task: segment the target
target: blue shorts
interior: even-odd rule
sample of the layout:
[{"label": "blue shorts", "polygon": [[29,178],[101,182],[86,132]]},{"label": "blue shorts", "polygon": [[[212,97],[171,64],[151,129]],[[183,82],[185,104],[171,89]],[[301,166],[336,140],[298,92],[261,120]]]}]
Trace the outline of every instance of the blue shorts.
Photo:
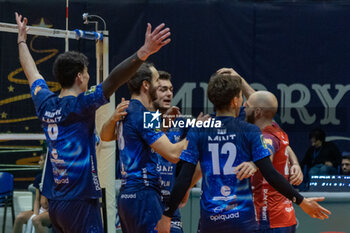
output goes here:
[{"label": "blue shorts", "polygon": [[88,200],[49,200],[49,214],[53,229],[55,233],[103,233],[100,205],[98,199],[92,199]]},{"label": "blue shorts", "polygon": [[123,233],[156,233],[155,226],[162,216],[163,210],[159,193],[155,190],[151,188],[147,188],[140,191],[127,191],[123,190],[119,193],[117,206],[122,230]]},{"label": "blue shorts", "polygon": [[275,228],[263,229],[259,230],[259,233],[295,233],[296,231],[296,225],[294,225],[292,226],[287,227]]}]

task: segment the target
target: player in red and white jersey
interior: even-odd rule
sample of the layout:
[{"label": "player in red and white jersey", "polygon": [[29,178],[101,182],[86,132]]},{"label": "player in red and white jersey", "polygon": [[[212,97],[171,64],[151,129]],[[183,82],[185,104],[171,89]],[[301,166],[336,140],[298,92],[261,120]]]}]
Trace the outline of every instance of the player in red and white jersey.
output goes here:
[{"label": "player in red and white jersey", "polygon": [[[288,180],[290,180],[290,160],[289,155],[291,150],[289,146],[289,142],[288,135],[281,129],[277,123],[273,122],[273,118],[276,114],[278,105],[276,97],[272,93],[265,91],[259,91],[252,93],[246,103],[246,119],[248,122],[256,124],[262,131],[264,139],[271,153],[271,158],[274,168]],[[266,233],[270,232],[287,233],[291,233],[295,232],[296,221],[294,209],[291,201],[275,190],[263,177],[259,170],[258,170],[252,178],[252,185],[254,200],[259,226],[260,232]]]}]

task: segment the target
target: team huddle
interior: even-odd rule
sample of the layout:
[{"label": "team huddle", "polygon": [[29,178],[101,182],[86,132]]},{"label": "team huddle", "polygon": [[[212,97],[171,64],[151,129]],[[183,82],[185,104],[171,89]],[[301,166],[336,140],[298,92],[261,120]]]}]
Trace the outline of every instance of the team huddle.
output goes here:
[{"label": "team huddle", "polygon": [[[179,207],[185,205],[191,188],[202,176],[202,190],[198,231],[202,233],[221,232],[233,232],[242,233],[266,232],[295,233],[296,221],[292,202],[298,205],[313,218],[326,219],[331,212],[317,204],[324,198],[305,198],[291,186],[301,184],[302,175],[297,158],[289,144],[288,136],[273,120],[278,108],[277,98],[269,91],[254,91],[244,79],[231,68],[218,69],[209,79],[207,97],[213,104],[216,111],[209,115],[199,114],[194,127],[184,127],[180,124],[166,124],[174,126],[167,128],[144,127],[144,114],[150,112],[164,121],[178,122],[186,120],[181,118],[180,109],[171,105],[173,90],[170,73],[157,70],[153,64],[145,62],[149,56],[157,52],[170,42],[170,29],[161,24],[152,31],[151,24],[147,25],[144,45],[134,54],[115,67],[104,82],[88,89],[88,61],[85,55],[75,52],[67,52],[58,56],[53,67],[54,75],[62,87],[59,95],[50,91],[44,79],[39,73],[27,46],[27,19],[16,13],[19,54],[21,64],[29,83],[37,114],[42,123],[48,146],[48,157],[45,165],[42,192],[49,201],[49,213],[54,232],[103,232],[99,201],[101,191],[97,173],[95,143],[95,112],[101,106],[109,102],[109,98],[121,86],[127,82],[131,97],[128,101],[123,99],[111,117],[104,124],[100,133],[101,141],[117,140],[122,178],[122,186],[116,203],[123,233],[158,232],[183,232]],[[205,121],[214,120],[219,123],[212,127],[206,127]],[[243,107],[243,95],[247,98]]]}]

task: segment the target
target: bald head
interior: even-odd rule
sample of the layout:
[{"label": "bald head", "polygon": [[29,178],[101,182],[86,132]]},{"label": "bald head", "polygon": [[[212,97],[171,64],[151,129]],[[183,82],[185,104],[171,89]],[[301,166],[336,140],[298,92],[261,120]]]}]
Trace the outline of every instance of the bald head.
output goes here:
[{"label": "bald head", "polygon": [[278,103],[277,99],[273,93],[266,91],[258,91],[249,96],[248,102],[249,106],[253,108],[261,108],[262,112],[262,115],[266,118],[270,118],[272,119],[275,115],[277,111],[278,107]]}]

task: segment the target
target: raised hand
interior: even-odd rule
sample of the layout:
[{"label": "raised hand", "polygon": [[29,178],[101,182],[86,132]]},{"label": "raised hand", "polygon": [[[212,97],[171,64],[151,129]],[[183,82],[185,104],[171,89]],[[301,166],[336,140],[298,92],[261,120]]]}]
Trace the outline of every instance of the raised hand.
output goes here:
[{"label": "raised hand", "polygon": [[125,111],[128,107],[130,102],[128,99],[126,102],[125,98],[122,98],[121,102],[118,104],[112,116],[111,115],[111,120],[115,122],[122,120],[127,114],[127,112]]},{"label": "raised hand", "polygon": [[203,112],[199,112],[201,113],[198,115],[196,120],[198,121],[202,121],[203,122],[209,120],[211,118],[209,114],[205,114],[204,116]]},{"label": "raised hand", "polygon": [[171,35],[170,30],[169,28],[164,28],[165,24],[163,23],[158,26],[152,31],[152,27],[150,23],[148,23],[146,32],[145,37],[145,42],[143,46],[138,50],[137,54],[140,59],[144,61],[151,55],[155,53],[161,49],[159,48],[161,48],[167,44],[172,40],[168,37]]},{"label": "raised hand", "polygon": [[326,198],[322,197],[313,197],[311,198],[304,198],[300,205],[299,205],[305,213],[306,213],[313,218],[317,218],[323,220],[323,219],[327,219],[331,212],[320,205],[316,202],[322,201]]},{"label": "raised hand", "polygon": [[22,19],[22,15],[20,15],[16,12],[15,11],[16,21],[16,22],[18,26],[18,38],[17,43],[26,42],[27,38],[27,31],[30,29],[27,27],[27,23],[28,21],[26,17],[23,18],[23,22]]},{"label": "raised hand", "polygon": [[230,68],[222,68],[218,70],[217,73],[220,74],[225,74],[236,75],[240,76],[234,69]]}]

